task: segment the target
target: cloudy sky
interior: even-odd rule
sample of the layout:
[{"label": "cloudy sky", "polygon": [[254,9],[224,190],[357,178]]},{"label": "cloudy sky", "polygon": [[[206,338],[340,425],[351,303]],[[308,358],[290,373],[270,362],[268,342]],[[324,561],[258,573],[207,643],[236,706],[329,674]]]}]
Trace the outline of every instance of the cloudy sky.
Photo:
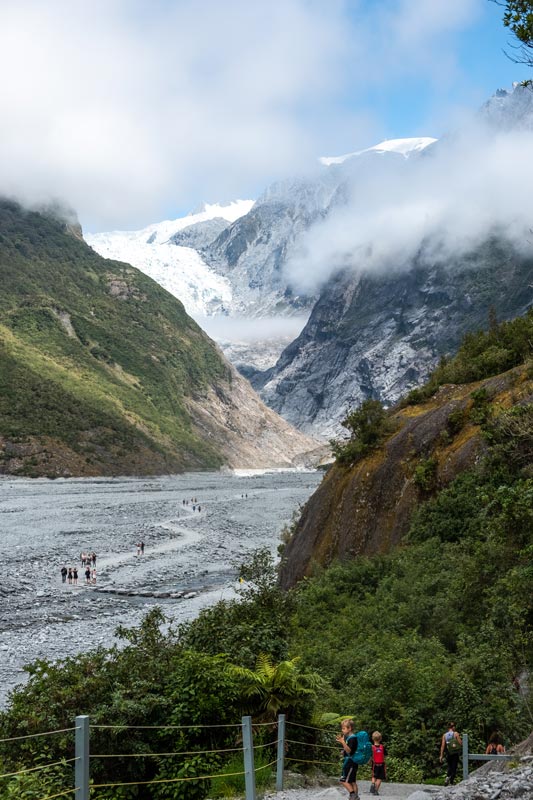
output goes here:
[{"label": "cloudy sky", "polygon": [[33,201],[55,196],[74,206],[86,231],[141,227],[155,220],[180,216],[203,202],[256,196],[270,180],[307,169],[317,156],[350,152],[388,138],[441,135],[498,88],[530,76],[526,68],[513,64],[502,51],[511,41],[501,22],[502,9],[487,0],[229,0],[51,0],[2,0],[0,7],[0,105],[3,115],[0,133],[0,192]]}]

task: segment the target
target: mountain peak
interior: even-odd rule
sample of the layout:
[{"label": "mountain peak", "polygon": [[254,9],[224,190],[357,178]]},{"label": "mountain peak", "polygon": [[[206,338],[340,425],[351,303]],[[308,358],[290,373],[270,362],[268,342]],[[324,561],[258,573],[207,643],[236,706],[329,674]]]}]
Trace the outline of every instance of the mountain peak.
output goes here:
[{"label": "mountain peak", "polygon": [[354,157],[370,152],[382,153],[391,152],[397,153],[407,158],[411,155],[419,152],[438,140],[431,137],[411,137],[409,138],[404,138],[385,140],[373,146],[351,153],[334,157],[321,157],[319,160],[322,165],[329,166],[335,164],[340,164]]}]

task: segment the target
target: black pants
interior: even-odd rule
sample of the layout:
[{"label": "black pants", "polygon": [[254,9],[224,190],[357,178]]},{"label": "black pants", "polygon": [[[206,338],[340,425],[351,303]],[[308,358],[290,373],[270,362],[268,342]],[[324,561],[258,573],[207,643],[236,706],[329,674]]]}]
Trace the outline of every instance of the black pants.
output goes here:
[{"label": "black pants", "polygon": [[454,784],[457,771],[459,759],[459,753],[447,755],[447,776],[449,779],[450,784]]}]

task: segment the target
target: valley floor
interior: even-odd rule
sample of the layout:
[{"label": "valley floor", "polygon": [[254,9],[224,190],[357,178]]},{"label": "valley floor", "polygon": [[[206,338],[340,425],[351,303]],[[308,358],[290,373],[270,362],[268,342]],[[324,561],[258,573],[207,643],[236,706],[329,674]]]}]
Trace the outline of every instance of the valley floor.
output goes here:
[{"label": "valley floor", "polygon": [[[275,553],[280,533],[300,504],[304,503],[321,479],[323,473],[291,471],[240,475],[217,473],[204,473],[143,479],[0,480],[0,523],[3,553],[0,595],[0,704],[5,704],[9,690],[26,678],[21,667],[37,658],[57,659],[113,642],[117,625],[136,626],[148,610],[157,604],[177,622],[193,617],[204,607],[226,596],[234,596],[235,565],[254,549],[266,545]],[[87,586],[78,555],[86,550],[97,552],[97,584]],[[78,585],[62,584],[60,572],[62,565],[78,567]],[[145,541],[145,555],[137,555],[137,542]],[[194,497],[202,509],[193,511]]]}]

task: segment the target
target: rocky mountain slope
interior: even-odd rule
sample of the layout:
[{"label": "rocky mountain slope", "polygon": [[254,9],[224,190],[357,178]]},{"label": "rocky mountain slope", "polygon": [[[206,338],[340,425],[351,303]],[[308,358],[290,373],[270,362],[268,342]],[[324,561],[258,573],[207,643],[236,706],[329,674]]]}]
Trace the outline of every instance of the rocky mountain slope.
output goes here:
[{"label": "rocky mountain slope", "polygon": [[336,559],[349,560],[358,556],[389,552],[407,534],[415,509],[437,490],[445,488],[461,473],[474,466],[487,449],[480,427],[489,405],[498,413],[512,407],[522,407],[533,402],[533,383],[529,367],[520,366],[484,380],[456,385],[444,385],[428,401],[391,410],[389,419],[394,431],[380,448],[373,450],[350,466],[335,464],[327,473],[321,485],[308,502],[284,553],[281,568],[281,582],[286,589],[311,572],[315,563],[326,567]]},{"label": "rocky mountain slope", "polygon": [[[405,259],[401,251],[401,235],[397,254],[391,254],[387,268],[375,269],[371,256],[361,251],[343,254],[346,264],[327,280],[305,328],[281,355],[276,365],[261,374],[251,375],[252,382],[269,405],[302,430],[325,436],[336,435],[347,410],[370,396],[393,404],[403,393],[424,380],[442,355],[454,353],[465,331],[484,328],[491,305],[502,320],[523,313],[533,302],[533,256],[527,230],[511,233],[513,218],[499,225],[497,213],[493,227],[488,225],[484,240],[469,247],[455,248],[453,235],[446,257],[421,234],[412,247],[414,255]],[[511,92],[501,90],[479,111],[484,129],[500,133],[533,131],[533,91],[517,85]],[[357,226],[357,218],[347,212],[339,192],[327,209],[326,220],[343,214],[344,226],[331,226],[332,234],[344,235],[348,225]],[[449,147],[453,137],[422,150],[426,165]],[[500,140],[500,157],[514,144],[512,140]],[[381,224],[375,235],[387,241],[388,229]],[[393,224],[393,212],[383,216],[383,223]],[[476,152],[475,139],[465,150]],[[410,170],[406,169],[403,182],[409,182]],[[520,138],[523,149],[532,143]],[[464,191],[458,178],[456,193]],[[428,218],[434,212],[428,205]]]},{"label": "rocky mountain slope", "polygon": [[351,407],[358,405],[366,398],[378,398],[393,404],[403,393],[423,383],[442,355],[454,353],[466,331],[485,328],[489,311],[493,306],[502,320],[524,313],[533,303],[533,259],[522,256],[507,245],[493,241],[451,265],[414,265],[409,271],[377,276],[349,270],[337,274],[325,287],[303,332],[283,353],[275,367],[261,375],[252,376],[252,381],[267,403],[300,429],[327,436],[339,433],[341,421]]},{"label": "rocky mountain slope", "polygon": [[128,264],[102,259],[79,238],[79,229],[52,214],[24,210],[14,202],[0,201],[0,265],[2,289],[0,300],[0,471],[5,474],[64,475],[152,474],[227,466],[237,467],[288,466],[316,445],[263,405],[245,380],[227,363],[219,350],[185,312],[181,304],[153,281]]}]

